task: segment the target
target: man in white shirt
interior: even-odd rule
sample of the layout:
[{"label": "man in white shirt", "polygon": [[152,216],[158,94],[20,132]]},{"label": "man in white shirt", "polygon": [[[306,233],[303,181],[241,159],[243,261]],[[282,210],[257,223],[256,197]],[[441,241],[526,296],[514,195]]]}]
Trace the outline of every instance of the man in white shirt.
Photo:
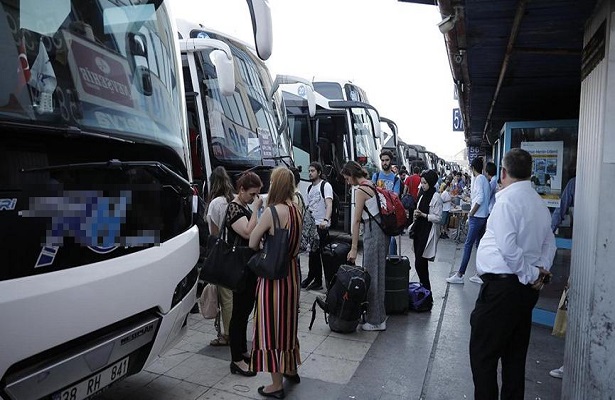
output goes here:
[{"label": "man in white shirt", "polygon": [[[485,226],[489,212],[488,208],[490,195],[490,187],[486,177],[482,174],[483,168],[483,159],[480,157],[476,157],[471,164],[473,176],[471,187],[471,208],[468,215],[468,231],[464,246],[464,251],[459,271],[445,280],[451,284],[464,284],[464,275],[466,271],[474,244],[479,245],[483,234],[484,234]],[[473,276],[470,280],[480,284],[482,282],[478,276]]]},{"label": "man in white shirt", "polygon": [[532,157],[527,151],[517,148],[508,152],[503,159],[501,178],[503,189],[496,194],[497,199],[487,224],[486,232],[477,251],[477,270],[484,282],[481,287],[475,307],[471,315],[470,359],[476,400],[499,399],[497,372],[499,358],[502,366],[501,399],[524,399],[526,357],[531,328],[532,310],[538,299],[539,291],[550,276],[550,270],[556,249],[555,240],[551,227],[551,216],[542,199],[531,186],[530,180],[532,164]]},{"label": "man in white shirt", "polygon": [[327,239],[333,205],[333,190],[331,184],[321,179],[322,173],[322,165],[318,162],[312,162],[308,168],[309,178],[312,183],[308,189],[307,198],[307,206],[313,217],[318,228],[319,238],[319,245],[317,251],[310,251],[309,256],[309,265],[308,276],[301,282],[301,287],[310,290],[320,290],[323,288],[322,283],[322,277],[323,271],[321,255],[321,251]]}]

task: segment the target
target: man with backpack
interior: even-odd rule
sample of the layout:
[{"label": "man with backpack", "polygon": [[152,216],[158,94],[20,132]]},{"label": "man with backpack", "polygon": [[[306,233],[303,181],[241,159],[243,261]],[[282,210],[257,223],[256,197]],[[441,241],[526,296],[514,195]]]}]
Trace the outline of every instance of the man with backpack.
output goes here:
[{"label": "man with backpack", "polygon": [[[373,174],[372,181],[376,186],[393,192],[399,195],[400,192],[401,182],[396,173],[391,170],[393,157],[393,153],[389,150],[383,150],[380,155],[381,166],[382,170]],[[389,249],[389,254],[394,255],[397,251],[397,244],[395,238],[391,237]]]},{"label": "man with backpack", "polygon": [[301,282],[301,287],[310,290],[322,290],[322,277],[323,271],[321,253],[328,237],[328,231],[331,224],[331,217],[333,206],[333,189],[330,183],[324,181],[321,177],[323,171],[322,166],[319,162],[312,162],[308,167],[309,178],[312,183],[308,188],[307,199],[307,206],[309,211],[312,215],[318,228],[319,240],[319,246],[312,248],[309,254],[309,267],[308,276]]}]

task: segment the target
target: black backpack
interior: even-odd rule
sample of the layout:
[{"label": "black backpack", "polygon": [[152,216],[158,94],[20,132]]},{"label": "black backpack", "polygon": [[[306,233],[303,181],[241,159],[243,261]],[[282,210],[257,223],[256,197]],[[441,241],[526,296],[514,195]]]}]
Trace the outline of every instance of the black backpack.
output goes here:
[{"label": "black backpack", "polygon": [[362,316],[367,310],[368,305],[367,296],[371,280],[369,273],[363,267],[351,265],[342,265],[334,277],[330,288],[327,293],[326,298],[317,297],[312,308],[312,318],[309,328],[311,331],[316,315],[316,307],[317,303],[324,311],[325,315],[325,320],[332,331],[340,333],[350,333],[355,332]]},{"label": "black backpack", "polygon": [[[333,198],[332,201],[332,211],[330,225],[331,228],[337,228],[339,222],[340,206],[340,202],[339,197],[332,187]],[[323,180],[320,186],[320,192],[323,199],[325,199],[324,188],[327,183],[331,184],[327,181],[323,179]],[[310,185],[307,190],[308,194],[313,187],[314,186]]]}]

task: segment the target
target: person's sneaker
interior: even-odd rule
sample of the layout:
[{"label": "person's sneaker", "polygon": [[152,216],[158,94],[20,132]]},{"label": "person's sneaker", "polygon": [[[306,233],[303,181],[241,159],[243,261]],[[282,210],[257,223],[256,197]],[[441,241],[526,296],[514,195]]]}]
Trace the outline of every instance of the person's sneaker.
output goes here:
[{"label": "person's sneaker", "polygon": [[446,279],[447,282],[451,284],[462,284],[464,283],[464,279],[463,276],[459,276],[456,272],[454,275]]},{"label": "person's sneaker", "polygon": [[308,290],[322,290],[323,288],[322,284],[323,283],[314,281],[305,288]]},{"label": "person's sneaker", "polygon": [[307,278],[305,279],[301,282],[301,288],[305,288],[304,289],[308,287],[310,283],[310,279],[309,281]]},{"label": "person's sneaker", "polygon": [[386,321],[376,325],[368,323],[365,323],[361,325],[361,329],[365,331],[382,331],[386,330]]},{"label": "person's sneaker", "polygon": [[482,284],[483,282],[479,275],[477,274],[469,278],[470,281],[478,284]]},{"label": "person's sneaker", "polygon": [[555,378],[562,379],[563,377],[564,372],[563,368],[564,368],[563,366],[559,368],[552,370],[549,372],[550,376],[554,377]]}]

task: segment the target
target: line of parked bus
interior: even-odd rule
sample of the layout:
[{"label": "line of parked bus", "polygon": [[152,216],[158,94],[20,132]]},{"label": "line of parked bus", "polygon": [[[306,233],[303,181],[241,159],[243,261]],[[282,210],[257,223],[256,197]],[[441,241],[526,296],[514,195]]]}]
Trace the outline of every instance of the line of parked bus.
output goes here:
[{"label": "line of parked bus", "polygon": [[0,269],[0,396],[14,400],[40,397],[83,399],[126,376],[139,372],[176,343],[187,328],[187,316],[195,301],[199,245],[197,197],[207,198],[207,178],[215,167],[224,166],[233,179],[246,169],[258,173],[267,189],[271,170],[279,165],[302,167],[303,186],[307,188],[307,164],[319,160],[340,201],[338,228],[349,233],[354,204],[353,193],[338,173],[345,161],[356,160],[371,174],[379,169],[379,152],[393,146],[400,165],[443,170],[454,168],[421,146],[406,144],[399,140],[396,122],[380,116],[363,89],[348,81],[310,80],[289,76],[271,77],[265,61],[271,53],[271,18],[267,0],[247,0],[251,12],[256,48],[196,23],[172,20],[169,0],[131,2],[99,0],[86,7],[76,0],[54,1],[54,12],[46,15],[28,2],[0,0],[0,42],[5,45],[6,72],[18,64],[17,75],[4,74],[0,81],[0,124],[5,134],[0,149],[0,233],[0,249],[6,258]]},{"label": "line of parked bus", "polygon": [[269,91],[273,83],[263,62],[271,52],[271,17],[267,0],[247,0],[251,13],[257,52],[235,41],[205,32],[201,27],[175,23],[169,0],[115,1],[60,0],[48,3],[17,0],[0,0],[0,41],[3,51],[0,85],[0,124],[3,134],[0,146],[0,279],[0,395],[1,399],[86,399],[124,377],[139,372],[179,341],[187,326],[187,317],[196,300],[199,255],[198,200],[194,195],[215,165],[226,165],[231,172],[253,168],[266,177],[272,165],[292,162],[292,151],[281,94]]}]

